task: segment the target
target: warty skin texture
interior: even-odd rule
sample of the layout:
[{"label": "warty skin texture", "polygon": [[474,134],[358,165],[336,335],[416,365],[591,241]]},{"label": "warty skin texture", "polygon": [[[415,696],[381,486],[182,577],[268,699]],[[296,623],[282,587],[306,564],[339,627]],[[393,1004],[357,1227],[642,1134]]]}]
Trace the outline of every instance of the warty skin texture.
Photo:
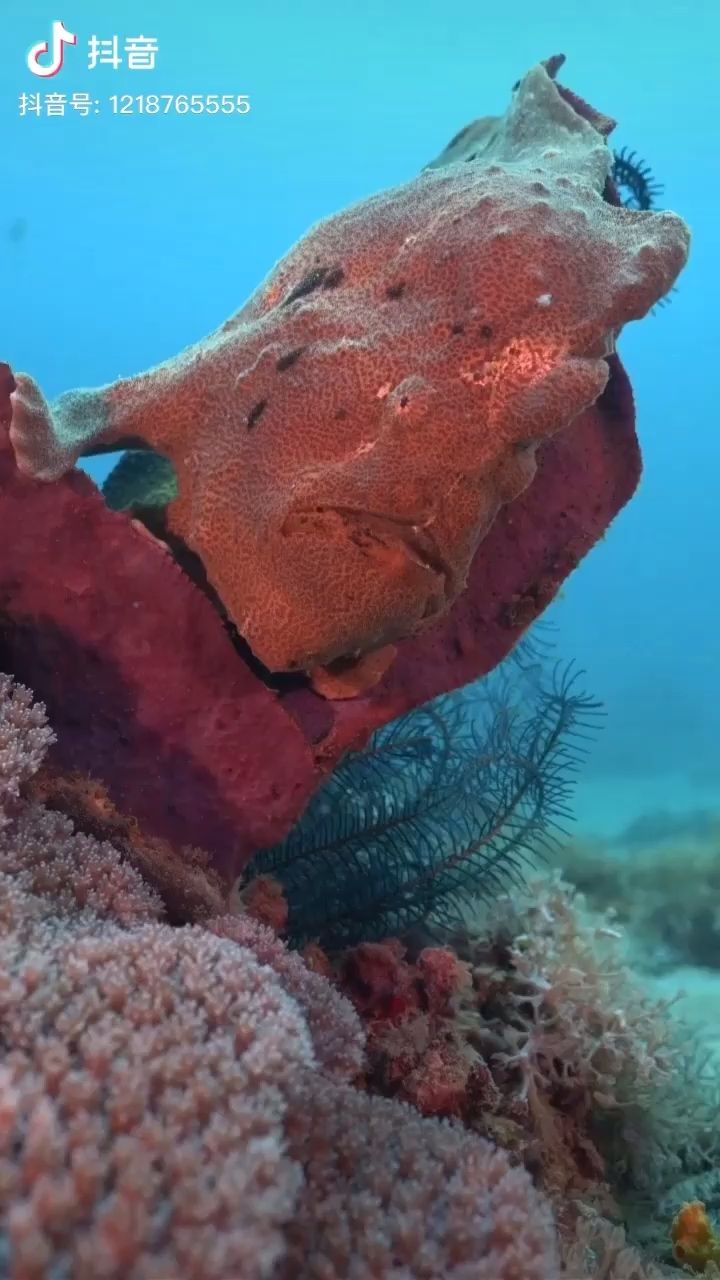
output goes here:
[{"label": "warty skin texture", "polygon": [[169,510],[169,529],[200,556],[211,584],[252,652],[271,671],[304,670],[327,697],[351,696],[376,683],[393,659],[395,642],[428,628],[450,608],[466,584],[470,564],[502,505],[518,497],[534,478],[537,449],[598,399],[608,381],[607,359],[625,322],[642,317],[671,287],[687,256],[688,231],[676,214],[627,211],[604,200],[611,158],[603,133],[566,102],[545,67],[538,66],[523,79],[505,116],[475,125],[473,152],[465,144],[412,181],[347,209],[315,226],[277,266],[246,306],[212,335],[154,370],[95,391],[70,392],[49,408],[32,378],[18,374],[10,433],[20,469],[40,479],[56,479],[84,453],[131,443],[148,445],[172,459],[180,494]]}]

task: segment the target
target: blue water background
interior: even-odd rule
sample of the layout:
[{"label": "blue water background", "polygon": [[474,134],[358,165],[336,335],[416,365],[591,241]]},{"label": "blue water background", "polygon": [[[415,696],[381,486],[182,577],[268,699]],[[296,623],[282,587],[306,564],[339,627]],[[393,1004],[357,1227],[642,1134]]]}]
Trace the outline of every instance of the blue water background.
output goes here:
[{"label": "blue water background", "polygon": [[[717,139],[720,8],[704,0],[609,3],[599,8],[567,0],[544,7],[531,0],[500,6],[418,0],[367,0],[361,5],[295,0],[233,4],[63,2],[62,6],[4,0],[0,36],[0,356],[36,376],[50,398],[66,388],[101,383],[145,369],[206,334],[240,305],[274,263],[314,220],[378,190],[410,178],[467,120],[504,110],[513,82],[536,61],[561,50],[569,57],[561,79],[619,121],[613,142],[638,150],[665,185],[663,203],[686,216],[695,234],[692,258],[671,306],[624,332],[620,348],[634,384],[646,471],[640,493],[567,585],[553,612],[560,650],[586,667],[589,687],[607,703],[608,724],[591,757],[579,798],[580,817],[590,827],[618,827],[635,814],[655,807],[720,809],[720,693],[718,573],[720,542],[717,310],[719,284]],[[18,94],[36,91],[74,93],[248,93],[253,107],[247,116],[112,116],[107,108],[87,118],[19,118]],[[84,45],[92,36],[156,36],[160,50],[154,72],[88,68]],[[34,80],[25,66],[25,54],[59,17],[80,39],[53,81]],[[104,458],[87,466],[98,480],[108,468]]]}]

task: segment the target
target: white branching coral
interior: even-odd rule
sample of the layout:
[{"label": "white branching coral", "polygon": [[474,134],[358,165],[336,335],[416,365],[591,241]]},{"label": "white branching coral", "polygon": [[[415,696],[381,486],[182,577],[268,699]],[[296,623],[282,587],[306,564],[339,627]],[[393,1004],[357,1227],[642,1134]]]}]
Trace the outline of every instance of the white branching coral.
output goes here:
[{"label": "white branching coral", "polygon": [[23,686],[12,681],[9,676],[0,673],[0,830],[8,821],[7,812],[18,800],[21,784],[33,775],[39,766],[47,748],[54,739],[54,735],[48,726],[44,706],[34,702],[31,692]]}]

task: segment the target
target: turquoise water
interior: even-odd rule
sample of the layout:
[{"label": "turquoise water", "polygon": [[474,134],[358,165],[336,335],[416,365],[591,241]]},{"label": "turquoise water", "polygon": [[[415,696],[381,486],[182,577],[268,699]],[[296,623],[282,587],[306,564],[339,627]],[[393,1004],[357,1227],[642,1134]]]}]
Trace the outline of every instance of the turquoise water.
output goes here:
[{"label": "turquoise water", "polygon": [[[701,1195],[720,1236],[720,624],[716,307],[720,9],[706,0],[498,5],[410,0],[176,3],[5,0],[0,11],[0,1202],[0,1279],[114,1276],[445,1280],[450,1275],[488,1280],[659,1280],[678,1276]],[[8,450],[8,369],[33,376],[48,398],[139,374],[215,332],[317,220],[413,178],[469,120],[505,112],[514,86],[534,66],[514,101],[513,118],[547,121],[500,158],[436,171],[412,188],[413,204],[378,200],[370,251],[357,221],[332,226],[299,247],[241,329],[232,326],[171,397],[140,396],[139,429],[177,463],[181,501],[169,515],[135,490],[135,520],[107,511],[84,477],[47,474],[43,415],[32,382],[18,378]],[[568,580],[539,625],[494,672],[447,699],[415,704],[496,660],[624,482],[633,458],[616,362],[605,394],[603,356],[637,295],[661,296],[686,241],[677,221],[601,205],[608,158],[577,102],[574,121],[538,62],[565,53],[559,81],[619,122],[610,146],[638,154],[694,236],[689,264],[669,299],[620,333],[619,352],[634,388],[644,472],[639,491]],[[462,560],[454,494],[505,502],[532,473],[533,449],[559,385],[579,450],[563,436],[540,448],[538,481],[498,515],[444,631],[406,635],[445,601]],[[53,411],[59,434],[138,410],[126,387],[109,400],[73,395]],[[597,287],[597,250],[573,232],[608,223],[609,289]],[[495,257],[514,263],[510,341],[503,279],[495,322]],[[131,454],[104,494],[111,508],[126,476],[148,459]],[[98,485],[120,458],[116,453],[80,462]],[[580,280],[583,311],[556,260],[560,242]],[[216,456],[195,421],[234,433]],[[407,270],[389,275],[383,216]],[[504,218],[526,220],[510,244]]]},{"label": "turquoise water", "polygon": [[[717,658],[720,439],[713,393],[717,357],[714,283],[718,278],[716,197],[718,9],[706,3],[610,3],[599,11],[565,0],[547,8],[527,2],[512,6],[372,0],[358,7],[315,2],[231,5],[73,3],[64,7],[5,0],[0,51],[0,115],[4,166],[0,204],[1,350],[14,367],[33,372],[49,397],[76,385],[94,385],[146,368],[202,336],[238,307],[278,258],[315,219],[413,175],[467,120],[504,109],[512,84],[532,63],[562,49],[569,58],[561,79],[618,120],[615,143],[638,151],[665,187],[662,204],[683,214],[695,233],[691,259],[670,306],[623,333],[620,348],[635,388],[645,473],[639,494],[568,583],[553,611],[559,649],[586,668],[589,687],[607,704],[608,720],[581,781],[577,811],[588,829],[615,830],[643,811],[720,809],[720,665]],[[108,99],[152,91],[170,94],[248,94],[251,108],[247,114],[113,115]],[[157,65],[150,71],[87,65],[87,41],[141,35],[157,39]],[[79,37],[58,77],[40,83],[29,74],[24,56],[59,17]],[[98,98],[100,111],[52,118],[19,117],[19,95],[39,87]],[[111,464],[103,458],[87,464],[97,480]]]}]

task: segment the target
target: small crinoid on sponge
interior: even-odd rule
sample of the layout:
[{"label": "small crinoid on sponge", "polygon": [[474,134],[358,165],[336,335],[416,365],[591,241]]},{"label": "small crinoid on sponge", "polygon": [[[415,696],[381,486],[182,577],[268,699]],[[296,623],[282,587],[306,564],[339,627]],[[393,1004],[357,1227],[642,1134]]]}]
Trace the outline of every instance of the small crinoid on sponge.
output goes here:
[{"label": "small crinoid on sponge", "polygon": [[675,214],[625,210],[607,197],[612,157],[605,138],[611,125],[554,82],[558,60],[534,68],[520,83],[505,116],[471,125],[459,154],[448,154],[413,180],[318,223],[283,259],[244,307],[211,336],[154,370],[98,390],[67,392],[51,409],[30,377],[18,374],[10,433],[20,469],[33,476],[52,480],[96,448],[144,443],[173,461],[180,493],[169,509],[169,532],[200,556],[210,582],[256,657],[271,671],[302,670],[328,696],[351,696],[383,678],[397,642],[436,623],[465,589],[472,559],[500,512],[534,480],[538,448],[598,402],[606,386],[616,335],[626,322],[643,317],[671,287],[687,256],[688,228]]}]

